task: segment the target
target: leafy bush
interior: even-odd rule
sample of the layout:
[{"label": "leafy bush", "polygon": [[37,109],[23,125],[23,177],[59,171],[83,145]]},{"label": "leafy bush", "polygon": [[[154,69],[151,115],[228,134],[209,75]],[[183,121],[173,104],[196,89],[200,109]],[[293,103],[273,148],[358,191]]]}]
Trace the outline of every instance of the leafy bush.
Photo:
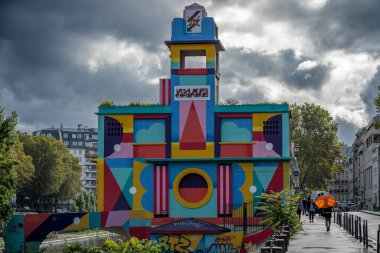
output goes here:
[{"label": "leafy bush", "polygon": [[290,190],[284,190],[280,192],[273,192],[273,191],[269,194],[263,193],[260,198],[261,200],[258,210],[261,210],[264,217],[265,217],[261,224],[272,227],[273,229],[277,229],[283,225],[289,225],[291,230],[292,234],[296,233],[302,229],[302,224],[298,217],[297,212],[297,204],[300,198],[300,195],[293,195]]},{"label": "leafy bush", "polygon": [[159,244],[154,244],[154,242],[146,239],[140,240],[134,237],[129,240],[125,241],[120,240],[114,241],[108,237],[102,247],[91,247],[88,249],[84,248],[79,245],[75,244],[74,245],[70,245],[65,249],[64,253],[77,253],[75,252],[82,253],[161,253],[161,248]]},{"label": "leafy bush", "polygon": [[114,106],[115,106],[114,102],[109,100],[105,100],[101,102],[100,105],[101,107]]}]

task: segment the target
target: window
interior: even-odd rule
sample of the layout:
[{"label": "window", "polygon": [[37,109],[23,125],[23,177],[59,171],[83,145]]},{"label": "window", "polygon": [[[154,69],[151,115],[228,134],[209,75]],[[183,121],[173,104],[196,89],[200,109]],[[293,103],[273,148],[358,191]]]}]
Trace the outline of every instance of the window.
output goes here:
[{"label": "window", "polygon": [[204,50],[182,50],[180,53],[180,68],[206,68],[206,51]]},{"label": "window", "polygon": [[82,134],[78,134],[77,137],[77,138],[81,139],[82,138]]},{"label": "window", "polygon": [[82,146],[83,144],[83,142],[82,141],[78,141],[78,146]]},{"label": "window", "polygon": [[73,139],[76,139],[77,137],[77,135],[73,133],[72,135],[71,135]]},{"label": "window", "polygon": [[89,134],[84,134],[85,139],[88,140],[90,138]]},{"label": "window", "polygon": [[263,121],[263,129],[264,135],[278,135],[279,133],[279,121],[277,120],[270,120],[266,121]]},{"label": "window", "polygon": [[68,133],[64,133],[63,136],[63,137],[67,139],[68,137]]},{"label": "window", "polygon": [[52,137],[52,134],[51,133],[47,133],[47,137]]},{"label": "window", "polygon": [[92,135],[92,139],[97,140],[98,138],[98,136],[96,135]]},{"label": "window", "polygon": [[69,144],[69,141],[64,141],[64,143],[68,148]]},{"label": "window", "polygon": [[77,146],[77,141],[73,141],[72,144],[73,146]]},{"label": "window", "polygon": [[78,151],[80,155],[82,154],[82,150],[81,149]]}]

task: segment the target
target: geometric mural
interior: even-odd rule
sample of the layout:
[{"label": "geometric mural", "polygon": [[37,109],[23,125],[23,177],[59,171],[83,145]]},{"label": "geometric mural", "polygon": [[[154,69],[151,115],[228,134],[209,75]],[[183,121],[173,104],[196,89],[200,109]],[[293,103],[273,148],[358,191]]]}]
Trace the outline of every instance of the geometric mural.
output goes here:
[{"label": "geometric mural", "polygon": [[[20,224],[25,227],[11,226],[13,231],[20,231],[18,235],[27,241],[37,242],[43,240],[48,233],[55,230],[70,230],[80,227],[120,227],[138,238],[152,238],[157,241],[165,241],[174,247],[175,243],[180,241],[196,249],[211,249],[215,252],[228,252],[225,247],[235,248],[237,242],[228,237],[219,237],[219,234],[185,233],[172,236],[162,233],[150,234],[150,228],[176,223],[179,219],[194,218],[218,226],[223,225],[223,216],[237,214],[239,206],[232,210],[224,208],[228,204],[239,204],[253,200],[255,208],[259,205],[256,197],[265,192],[276,191],[289,187],[289,162],[291,158],[289,152],[290,143],[289,128],[290,109],[288,104],[219,105],[219,53],[225,50],[219,38],[214,18],[207,16],[205,8],[197,4],[185,6],[184,17],[173,19],[171,39],[165,42],[170,52],[170,78],[165,79],[166,86],[161,85],[160,100],[162,104],[156,105],[122,106],[99,107],[97,114],[99,119],[98,154],[98,213],[43,214],[14,217],[14,224]],[[187,61],[192,57],[201,57],[205,64],[188,69]],[[226,245],[222,245],[222,240],[227,240]]]}]

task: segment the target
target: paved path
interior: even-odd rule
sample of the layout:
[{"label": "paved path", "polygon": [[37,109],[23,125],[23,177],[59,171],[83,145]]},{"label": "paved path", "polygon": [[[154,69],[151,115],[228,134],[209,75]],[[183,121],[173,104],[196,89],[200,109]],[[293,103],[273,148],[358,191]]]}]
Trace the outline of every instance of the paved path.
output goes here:
[{"label": "paved path", "polygon": [[371,248],[367,249],[364,248],[362,243],[354,238],[350,235],[346,233],[343,229],[336,224],[332,222],[329,233],[327,232],[323,217],[316,217],[313,223],[309,223],[308,217],[302,216],[303,226],[303,231],[300,232],[291,239],[289,244],[288,251],[290,253],[319,253],[324,252],[328,253],[335,252],[352,253],[375,252],[375,250]]}]

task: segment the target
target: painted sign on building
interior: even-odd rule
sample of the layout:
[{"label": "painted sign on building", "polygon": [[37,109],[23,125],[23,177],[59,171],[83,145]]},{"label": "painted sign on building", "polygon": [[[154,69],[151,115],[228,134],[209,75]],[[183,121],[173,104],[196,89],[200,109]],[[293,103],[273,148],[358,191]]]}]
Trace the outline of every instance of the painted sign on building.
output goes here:
[{"label": "painted sign on building", "polygon": [[200,86],[196,85],[198,86],[175,86],[174,89],[174,100],[210,100],[210,86]]}]

